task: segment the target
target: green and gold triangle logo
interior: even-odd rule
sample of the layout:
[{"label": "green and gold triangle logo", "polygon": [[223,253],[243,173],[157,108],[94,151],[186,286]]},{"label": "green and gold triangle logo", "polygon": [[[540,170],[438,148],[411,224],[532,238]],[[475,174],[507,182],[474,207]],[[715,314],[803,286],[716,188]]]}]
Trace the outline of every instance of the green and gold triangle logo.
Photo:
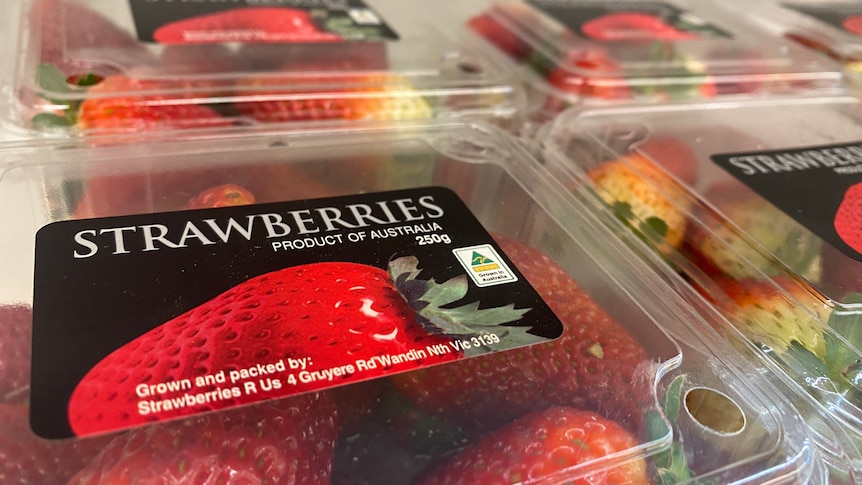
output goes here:
[{"label": "green and gold triangle logo", "polygon": [[475,251],[473,251],[471,258],[471,265],[474,266],[489,264],[494,262],[492,259]]}]

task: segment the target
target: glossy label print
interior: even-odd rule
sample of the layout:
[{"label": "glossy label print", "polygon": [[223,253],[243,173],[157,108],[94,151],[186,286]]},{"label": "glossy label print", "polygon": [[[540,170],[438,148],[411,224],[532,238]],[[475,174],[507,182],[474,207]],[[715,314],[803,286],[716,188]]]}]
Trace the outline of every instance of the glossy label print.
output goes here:
[{"label": "glossy label print", "polygon": [[36,433],[51,438],[89,435],[351,383],[555,339],[562,334],[562,324],[454,192],[441,188],[425,188],[311,200],[59,222],[41,228],[36,241],[32,399],[32,424]]},{"label": "glossy label print", "polygon": [[691,40],[720,37],[731,37],[728,33],[691,13],[683,11],[669,4],[657,2],[563,2],[552,0],[529,0],[530,3],[565,25],[574,32],[596,41]]},{"label": "glossy label print", "polygon": [[812,232],[851,258],[862,262],[862,142],[754,152],[713,155],[712,160],[746,185]]},{"label": "glossy label print", "polygon": [[814,18],[820,21],[840,29],[857,36],[862,36],[862,5],[846,3],[819,3],[815,5],[788,3],[782,5],[782,6]]},{"label": "glossy label print", "polygon": [[129,0],[139,39],[143,41],[167,44],[224,43],[234,42],[247,43],[293,43],[398,40],[398,36],[378,13],[369,7],[361,0],[275,0],[263,2],[240,0],[228,2],[218,1],[176,2],[169,0]]}]

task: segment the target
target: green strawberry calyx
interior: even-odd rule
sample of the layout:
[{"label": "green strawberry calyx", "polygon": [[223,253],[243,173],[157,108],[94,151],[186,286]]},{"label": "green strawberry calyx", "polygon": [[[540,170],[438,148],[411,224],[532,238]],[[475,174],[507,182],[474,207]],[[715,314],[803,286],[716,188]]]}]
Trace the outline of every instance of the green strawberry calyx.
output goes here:
[{"label": "green strawberry calyx", "polygon": [[[645,422],[649,438],[653,440],[663,439],[671,430],[672,423],[677,422],[682,403],[682,389],[685,382],[685,375],[679,375],[670,382],[661,400],[661,413],[657,410],[649,410],[645,415]],[[669,485],[687,481],[693,477],[688,465],[684,445],[681,440],[675,440],[669,448],[655,455],[653,461],[655,467],[656,483],[663,485]]]},{"label": "green strawberry calyx", "polygon": [[[506,341],[506,347],[514,347],[536,342],[536,336],[528,333],[531,327],[509,325],[520,320],[531,308],[514,308],[514,304],[488,308],[481,308],[481,303],[476,301],[457,306],[452,305],[463,300],[467,294],[469,287],[466,275],[457,276],[440,283],[433,279],[427,280],[417,278],[421,272],[418,259],[413,256],[402,256],[389,261],[388,272],[396,289],[416,313],[418,321],[428,333],[456,338],[468,338],[493,333]],[[481,346],[476,349],[466,349],[465,354],[480,354],[489,351],[487,347]]]},{"label": "green strawberry calyx", "polygon": [[[75,76],[68,76],[55,66],[50,64],[41,64],[36,70],[36,82],[41,90],[41,96],[56,106],[58,112],[45,112],[37,114],[31,119],[31,124],[38,128],[61,128],[75,125],[78,109],[82,100],[71,99],[72,95],[101,82],[103,78],[93,73],[87,73]],[[70,95],[68,99],[61,99],[64,95]]]}]

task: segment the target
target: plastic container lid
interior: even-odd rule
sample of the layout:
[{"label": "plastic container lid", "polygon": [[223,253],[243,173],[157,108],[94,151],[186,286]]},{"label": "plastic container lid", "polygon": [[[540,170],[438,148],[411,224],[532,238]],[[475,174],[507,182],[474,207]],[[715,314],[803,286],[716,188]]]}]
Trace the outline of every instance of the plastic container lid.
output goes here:
[{"label": "plastic container lid", "polygon": [[729,95],[757,95],[780,92],[812,92],[835,89],[840,83],[840,66],[774,35],[723,2],[669,1],[626,1],[530,0],[526,1],[501,1],[470,21],[470,27],[518,62],[538,74],[537,87],[551,96],[541,107],[554,112],[559,110],[562,101],[575,102],[579,97],[594,101],[698,99]]},{"label": "plastic container lid", "polygon": [[772,1],[760,2],[751,6],[749,16],[777,34],[797,42],[823,54],[844,63],[847,81],[858,86],[859,78],[862,73],[862,9],[856,1],[836,1],[822,2],[801,0],[781,2]]},{"label": "plastic container lid", "polygon": [[440,116],[480,116],[507,122],[524,102],[516,79],[503,62],[449,23],[444,12],[387,0],[314,1],[294,0],[263,4],[208,2],[35,0],[16,3],[9,15],[18,22],[3,34],[11,55],[2,115],[11,129],[36,134],[85,134],[131,132],[161,128],[208,128],[271,122],[423,119]]},{"label": "plastic container lid", "polygon": [[[329,132],[227,132],[220,139],[174,133],[144,143],[88,148],[83,141],[46,140],[38,146],[4,146],[0,184],[3,223],[2,256],[6,276],[2,293],[3,366],[0,445],[2,477],[23,474],[25,482],[88,483],[127,473],[136,477],[265,475],[274,483],[312,481],[339,483],[489,483],[493,478],[521,484],[579,480],[602,482],[826,483],[823,470],[802,417],[765,377],[757,373],[637,256],[619,242],[532,157],[490,125],[454,124],[365,124]],[[39,440],[24,426],[28,393],[33,430],[61,441]],[[31,463],[39,473],[15,468],[17,463]],[[59,462],[45,467],[42,457],[58,457]],[[36,459],[18,462],[16,452]]]},{"label": "plastic container lid", "polygon": [[[855,97],[791,99],[738,103],[682,104],[651,107],[585,110],[574,108],[556,119],[545,142],[547,155],[559,177],[603,212],[634,230],[666,265],[678,272],[708,300],[724,310],[732,324],[723,329],[757,348],[768,367],[775,368],[820,402],[820,412],[833,416],[850,436],[848,454],[857,475],[862,466],[862,407],[859,368],[862,333],[859,318],[862,289],[862,249],[858,237],[860,209],[857,199],[862,182],[862,130],[858,129],[862,106]],[[823,443],[825,448],[836,448],[836,443]]]}]

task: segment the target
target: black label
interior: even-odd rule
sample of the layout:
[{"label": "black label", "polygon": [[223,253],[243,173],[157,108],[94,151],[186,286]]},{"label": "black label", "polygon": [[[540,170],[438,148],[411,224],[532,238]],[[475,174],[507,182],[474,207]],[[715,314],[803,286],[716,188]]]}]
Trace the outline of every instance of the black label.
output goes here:
[{"label": "black label", "polygon": [[857,36],[862,36],[862,5],[857,4],[839,3],[820,3],[816,5],[802,4],[786,3],[781,6],[815,18],[820,21]]},{"label": "black label", "polygon": [[862,142],[778,150],[712,155],[711,159],[739,180],[813,233],[851,258],[862,262]]},{"label": "black label", "polygon": [[34,432],[50,438],[90,435],[368,379],[454,360],[548,341],[562,335],[562,324],[454,192],[444,188],[425,188],[302,201],[61,222],[43,227],[36,236],[31,417]]},{"label": "black label", "polygon": [[208,0],[189,2],[179,2],[171,0],[129,0],[138,36],[141,41],[169,44],[222,43],[234,42],[247,43],[293,43],[397,40],[398,36],[375,11],[359,0]]},{"label": "black label", "polygon": [[729,38],[730,34],[689,12],[684,11],[666,3],[656,2],[568,2],[560,0],[527,0],[532,4],[569,28],[589,39],[601,41],[688,40],[722,37]]}]

